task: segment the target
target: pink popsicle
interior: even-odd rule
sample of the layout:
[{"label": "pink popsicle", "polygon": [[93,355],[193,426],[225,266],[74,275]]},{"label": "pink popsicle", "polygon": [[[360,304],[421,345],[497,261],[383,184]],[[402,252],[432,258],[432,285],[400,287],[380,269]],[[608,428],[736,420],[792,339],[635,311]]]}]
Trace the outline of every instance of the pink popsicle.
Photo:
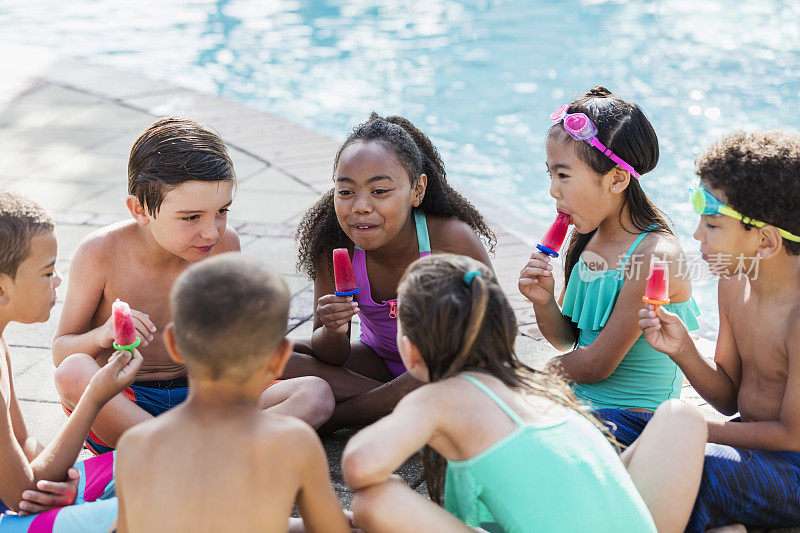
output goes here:
[{"label": "pink popsicle", "polygon": [[129,305],[117,298],[112,305],[112,312],[115,337],[115,343],[119,346],[129,346],[135,343],[137,339],[136,331],[133,323],[132,316]]},{"label": "pink popsicle", "polygon": [[353,267],[350,258],[348,250],[344,248],[333,249],[333,259],[335,283],[335,294],[338,296],[351,296],[359,291],[356,281]]},{"label": "pink popsicle", "polygon": [[656,305],[669,303],[669,267],[668,263],[661,259],[657,258],[653,258],[650,268],[644,301]]},{"label": "pink popsicle", "polygon": [[547,231],[541,243],[537,245],[537,249],[553,257],[558,257],[560,249],[566,236],[568,229],[572,222],[571,216],[565,213],[559,212],[555,220]]}]

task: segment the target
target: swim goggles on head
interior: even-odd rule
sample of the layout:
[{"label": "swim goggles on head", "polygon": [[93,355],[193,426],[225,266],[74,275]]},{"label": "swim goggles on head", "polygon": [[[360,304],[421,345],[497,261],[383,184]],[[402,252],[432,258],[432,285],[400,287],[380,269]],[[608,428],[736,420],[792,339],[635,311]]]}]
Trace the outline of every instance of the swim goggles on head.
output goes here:
[{"label": "swim goggles on head", "polygon": [[627,171],[636,178],[640,178],[640,174],[629,164],[603,145],[596,137],[598,131],[596,126],[590,118],[584,113],[579,113],[567,114],[569,104],[564,104],[558,108],[550,115],[550,119],[555,123],[560,123],[563,119],[563,126],[566,131],[573,139],[586,142],[599,150],[618,165]]},{"label": "swim goggles on head", "polygon": [[[759,228],[767,225],[767,223],[744,216],[726,205],[713,196],[704,186],[700,185],[691,189],[691,199],[693,207],[696,213],[702,215],[725,215],[736,219]],[[780,228],[776,228],[785,239],[796,242],[800,242],[800,237]]]}]

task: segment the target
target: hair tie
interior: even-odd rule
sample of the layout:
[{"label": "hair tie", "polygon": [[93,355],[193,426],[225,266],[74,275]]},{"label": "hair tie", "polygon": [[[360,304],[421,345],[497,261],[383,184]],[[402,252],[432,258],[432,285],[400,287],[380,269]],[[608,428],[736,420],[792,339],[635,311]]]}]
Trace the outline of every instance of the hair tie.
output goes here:
[{"label": "hair tie", "polygon": [[478,277],[482,277],[482,275],[480,271],[476,270],[472,270],[465,273],[464,278],[464,282],[467,286],[471,286],[472,281],[476,276]]}]

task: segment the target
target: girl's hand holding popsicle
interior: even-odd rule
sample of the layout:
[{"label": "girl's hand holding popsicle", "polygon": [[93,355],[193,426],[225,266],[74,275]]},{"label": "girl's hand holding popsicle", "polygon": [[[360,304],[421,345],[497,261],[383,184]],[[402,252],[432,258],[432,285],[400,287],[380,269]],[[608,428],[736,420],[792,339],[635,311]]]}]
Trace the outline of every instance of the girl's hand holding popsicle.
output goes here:
[{"label": "girl's hand holding popsicle", "polygon": [[555,220],[548,229],[543,238],[541,243],[537,245],[537,251],[532,254],[529,261],[521,271],[518,286],[521,293],[536,305],[547,305],[554,297],[554,279],[552,273],[553,267],[550,262],[552,257],[557,257],[565,239],[572,220],[569,214],[559,212]]},{"label": "girl's hand holding popsicle", "polygon": [[318,300],[316,312],[323,325],[330,331],[340,334],[346,333],[353,316],[359,312],[357,303],[353,301],[353,295],[360,291],[357,286],[354,272],[348,251],[345,247],[333,250],[333,260],[335,284],[335,293],[323,296]]},{"label": "girl's hand holding popsicle", "polygon": [[521,293],[534,304],[542,306],[547,305],[550,301],[554,299],[554,289],[555,285],[552,270],[551,258],[547,254],[537,251],[532,253],[531,257],[521,271],[518,283],[518,287]]}]

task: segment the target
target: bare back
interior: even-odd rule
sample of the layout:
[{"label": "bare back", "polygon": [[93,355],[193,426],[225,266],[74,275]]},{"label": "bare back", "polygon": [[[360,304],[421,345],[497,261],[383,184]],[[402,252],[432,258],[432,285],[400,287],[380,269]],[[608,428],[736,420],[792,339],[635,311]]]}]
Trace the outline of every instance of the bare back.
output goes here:
[{"label": "bare back", "polygon": [[127,530],[135,532],[180,531],[285,532],[301,483],[304,458],[292,444],[298,437],[299,421],[277,415],[266,416],[252,408],[231,408],[198,416],[183,407],[179,407],[126,433],[120,441],[117,466],[117,488],[127,525]]},{"label": "bare back", "polygon": [[[449,460],[462,461],[474,457],[517,429],[518,425],[507,416],[495,402],[473,384],[464,379],[456,377],[426,386],[428,394],[434,389],[440,411],[441,424],[431,440],[430,444]],[[558,423],[573,415],[573,411],[557,404],[552,400],[533,394],[523,395],[508,388],[498,379],[483,373],[469,373],[488,387],[525,422],[544,426]]]}]

